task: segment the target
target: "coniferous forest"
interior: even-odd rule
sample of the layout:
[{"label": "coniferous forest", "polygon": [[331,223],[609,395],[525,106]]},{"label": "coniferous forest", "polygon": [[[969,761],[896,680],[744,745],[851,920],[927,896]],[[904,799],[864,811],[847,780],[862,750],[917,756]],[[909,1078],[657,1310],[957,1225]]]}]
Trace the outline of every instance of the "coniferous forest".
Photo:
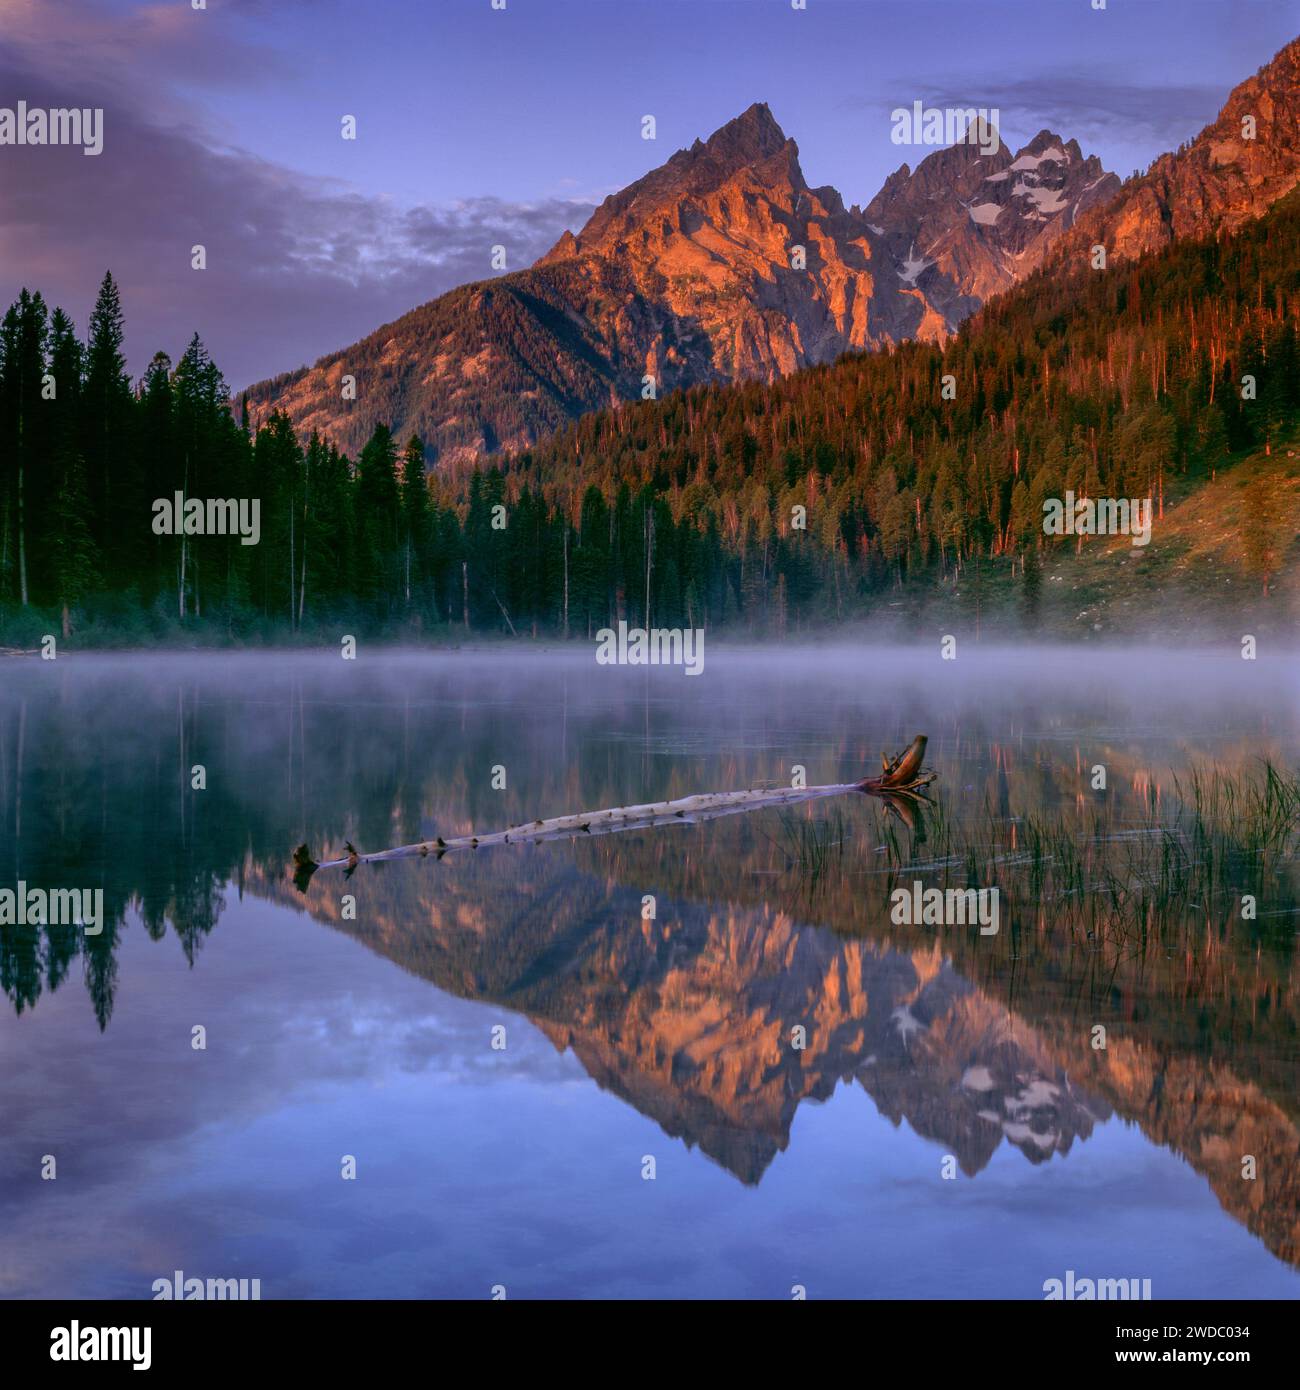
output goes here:
[{"label": "coniferous forest", "polygon": [[[83,340],[66,314],[25,289],[0,324],[0,635],[29,644],[47,631],[99,640],[291,640],[349,629],[393,639],[424,635],[586,636],[613,620],[770,634],[864,617],[903,589],[948,580],[975,559],[1001,564],[1033,597],[1046,551],[1079,543],[1042,534],[1043,500],[1065,494],[1155,499],[1156,513],[1247,451],[1274,450],[1300,409],[1300,200],[1293,196],[1233,237],[1179,243],[1158,255],[1103,271],[1039,274],[983,309],[945,349],[915,343],[798,373],[778,382],[699,388],[586,414],[529,452],[426,473],[424,446],[379,427],[354,460],[317,436],[298,438],[284,415],[251,421],[196,334],[175,362],[161,351],[135,382],[123,358],[123,304],[106,274]],[[156,535],[153,502],[183,497],[260,499],[260,541],[246,547],[237,535]],[[1265,593],[1292,537],[1261,518],[1246,548]]]}]

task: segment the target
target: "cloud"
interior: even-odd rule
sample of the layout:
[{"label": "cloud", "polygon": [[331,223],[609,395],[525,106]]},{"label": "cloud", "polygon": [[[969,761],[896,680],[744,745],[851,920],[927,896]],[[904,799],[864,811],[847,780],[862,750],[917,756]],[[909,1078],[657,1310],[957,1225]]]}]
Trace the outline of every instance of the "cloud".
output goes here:
[{"label": "cloud", "polygon": [[[33,107],[98,106],[104,108],[104,153],[89,158],[78,148],[0,147],[0,299],[5,305],[26,285],[69,312],[83,332],[99,281],[109,268],[122,286],[130,370],[138,376],[158,348],[177,357],[193,332],[198,331],[235,389],[313,360],[459,284],[489,276],[492,246],[505,245],[508,269],[522,268],[551,247],[565,228],[578,228],[590,213],[589,203],[557,197],[528,205],[477,197],[444,207],[407,207],[359,193],[342,181],[308,176],[214,141],[184,104],[145,82],[71,80],[65,40],[102,53],[108,73],[126,59],[117,32],[100,28],[74,8],[66,36],[36,64],[27,45],[30,17],[25,0],[0,0],[0,19],[13,22],[13,42],[0,57],[0,91]],[[173,39],[171,23],[143,10],[129,19],[143,37],[133,59],[136,78],[191,43]],[[205,248],[207,269],[191,268],[192,247]]]},{"label": "cloud", "polygon": [[927,79],[898,84],[907,90],[907,100],[884,99],[869,104],[883,112],[919,100],[926,106],[983,107],[998,108],[1010,138],[1030,138],[1042,128],[1051,128],[1067,138],[1077,138],[1086,154],[1099,145],[1165,152],[1194,137],[1214,119],[1228,94],[1227,89],[1213,84],[1129,84],[1078,70],[972,83],[968,76],[947,80]]},{"label": "cloud", "polygon": [[1005,119],[1032,133],[1043,126],[1058,126],[1077,138],[1148,146],[1164,152],[1192,138],[1216,117],[1228,91],[1212,84],[1182,84],[1133,86],[1075,73],[1062,73],[996,85],[987,104],[999,106]]},{"label": "cloud", "polygon": [[51,15],[47,0],[0,0],[0,22],[6,48],[18,57],[24,67],[59,83],[82,88],[88,83],[119,88],[134,84],[155,107],[180,85],[243,87],[269,83],[292,69],[284,56],[245,37],[248,27],[224,22],[216,10],[229,6],[230,0],[209,0],[208,11],[194,11],[186,0],[168,0],[124,10],[110,7],[101,0],[60,0],[57,21]]}]

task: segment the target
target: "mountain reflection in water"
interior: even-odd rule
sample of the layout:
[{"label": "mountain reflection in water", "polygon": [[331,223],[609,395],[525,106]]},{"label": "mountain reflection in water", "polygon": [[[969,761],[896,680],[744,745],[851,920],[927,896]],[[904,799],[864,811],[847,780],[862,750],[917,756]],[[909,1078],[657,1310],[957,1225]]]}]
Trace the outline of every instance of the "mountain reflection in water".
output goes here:
[{"label": "mountain reflection in water", "polygon": [[[845,802],[830,828],[836,847],[828,871],[809,877],[780,811],[452,858],[363,866],[352,876],[318,874],[301,894],[285,873],[291,846],[376,848],[578,810],[788,781],[798,763],[811,783],[857,780],[923,728],[940,781],[932,791],[949,821],[1106,812],[1116,839],[1174,797],[1172,774],[1196,762],[1246,769],[1262,756],[1295,768],[1298,734],[1293,669],[1205,661],[1154,689],[1124,666],[1081,653],[970,661],[959,684],[934,662],[924,676],[879,675],[909,667],[863,654],[782,659],[715,656],[698,682],[674,672],[596,672],[570,657],[373,657],[355,667],[309,658],[88,660],[9,666],[0,696],[0,884],[104,887],[108,929],[96,940],[66,928],[0,928],[0,982],[19,1017],[83,981],[101,1028],[111,1030],[120,999],[118,948],[137,922],[158,942],[176,938],[201,979],[203,942],[219,927],[227,884],[331,927],[449,995],[522,1013],[605,1089],[749,1185],[759,1185],[788,1144],[799,1106],[859,1085],[894,1126],[905,1124],[974,1177],[1004,1145],[1035,1166],[1068,1156],[1117,1116],[1201,1174],[1223,1207],[1285,1264],[1300,1265],[1300,1102],[1296,1099],[1298,895],[1293,863],[1268,876],[1254,924],[1187,902],[1177,936],[1078,931],[1013,883],[1000,934],[890,925],[885,814],[864,799]],[[1090,791],[1088,771],[1099,762],[1109,770],[1104,798]],[[207,768],[206,790],[190,790],[193,765]],[[797,808],[826,828],[826,805]],[[1242,1178],[1244,1155],[1255,1156],[1258,1177]],[[491,789],[495,766],[506,768],[506,789]],[[926,841],[908,850],[926,865]]]}]

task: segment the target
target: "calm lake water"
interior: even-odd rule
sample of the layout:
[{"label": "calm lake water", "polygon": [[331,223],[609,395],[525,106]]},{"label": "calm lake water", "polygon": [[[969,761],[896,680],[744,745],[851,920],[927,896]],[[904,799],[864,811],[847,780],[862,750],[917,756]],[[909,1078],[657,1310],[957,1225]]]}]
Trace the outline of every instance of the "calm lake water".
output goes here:
[{"label": "calm lake water", "polygon": [[[107,925],[97,938],[70,927],[0,926],[0,1295],[149,1298],[160,1277],[260,1278],[263,1297],[433,1297],[758,1297],[1040,1298],[1050,1278],[1150,1278],[1154,1298],[1300,1295],[1300,891],[1293,861],[1258,866],[1237,846],[1208,882],[1181,867],[1170,825],[1197,765],[1254,778],[1264,757],[1293,771],[1300,762],[1300,666],[1224,653],[967,651],[958,659],[868,648],[709,654],[703,675],[597,667],[590,653],[134,656],[0,664],[0,886],[103,887]],[[929,735],[933,803],[912,826],[858,795],[711,822],[316,873],[301,892],[286,873],[296,843],[332,853],[494,830],[539,817],[748,786],[857,781],[921,731]],[[985,833],[997,838],[1001,929],[893,924],[889,890],[986,872],[953,846]],[[1252,884],[1258,916],[1240,920],[1238,881]]]}]

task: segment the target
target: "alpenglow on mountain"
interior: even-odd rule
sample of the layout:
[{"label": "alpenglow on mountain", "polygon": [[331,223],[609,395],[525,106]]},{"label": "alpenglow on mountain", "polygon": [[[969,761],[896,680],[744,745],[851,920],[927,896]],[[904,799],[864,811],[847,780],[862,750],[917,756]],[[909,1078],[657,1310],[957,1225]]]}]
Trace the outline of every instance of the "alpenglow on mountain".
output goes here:
[{"label": "alpenglow on mountain", "polygon": [[[379,421],[400,439],[419,434],[431,464],[464,462],[497,450],[524,448],[586,411],[642,396],[644,378],[653,376],[657,393],[699,383],[770,379],[856,351],[884,347],[912,338],[941,342],[988,297],[1038,266],[1050,242],[1085,210],[1115,193],[1120,182],[1070,142],[1045,130],[1021,151],[982,156],[977,141],[942,149],[892,175],[865,211],[845,205],[836,189],[807,185],[795,146],[761,102],[601,204],[576,236],[569,232],[531,268],[455,289],[309,367],[250,388],[248,401],[255,420],[282,409],[303,434],[316,429],[354,457]],[[356,400],[343,399],[343,376],[356,380]]]},{"label": "alpenglow on mountain", "polygon": [[1112,256],[1131,259],[1184,238],[1231,231],[1256,218],[1300,184],[1300,40],[1288,43],[1271,61],[1233,89],[1216,120],[1204,128],[1188,145],[1159,157],[1146,172],[1126,181],[1118,196],[1094,208],[1054,247],[1051,259],[1058,255],[1085,255],[1092,244],[1103,244]]}]

